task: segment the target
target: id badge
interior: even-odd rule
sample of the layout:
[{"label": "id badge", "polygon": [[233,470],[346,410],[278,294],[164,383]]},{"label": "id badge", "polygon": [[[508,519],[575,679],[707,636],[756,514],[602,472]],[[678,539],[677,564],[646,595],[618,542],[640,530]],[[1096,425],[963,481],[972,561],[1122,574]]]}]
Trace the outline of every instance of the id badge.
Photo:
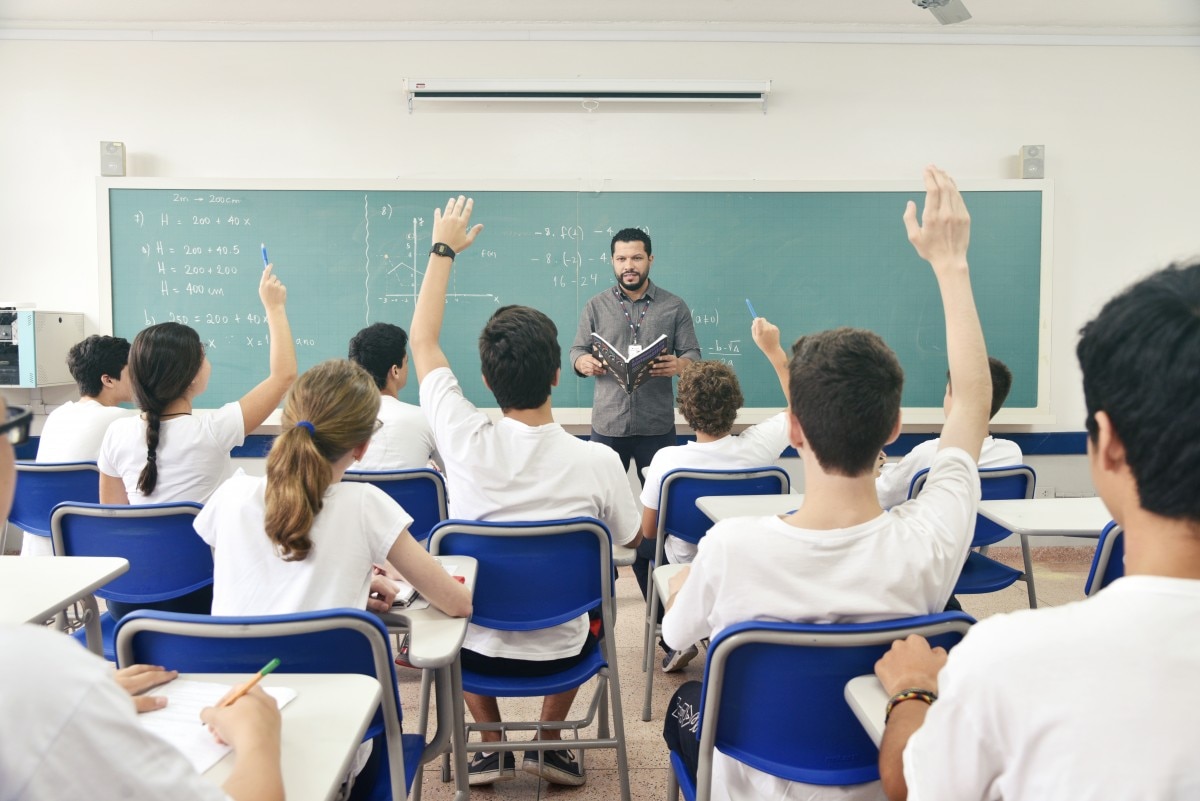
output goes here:
[{"label": "id badge", "polygon": [[628,357],[630,359],[632,359],[643,351],[643,347],[638,344],[632,344],[629,346]]}]

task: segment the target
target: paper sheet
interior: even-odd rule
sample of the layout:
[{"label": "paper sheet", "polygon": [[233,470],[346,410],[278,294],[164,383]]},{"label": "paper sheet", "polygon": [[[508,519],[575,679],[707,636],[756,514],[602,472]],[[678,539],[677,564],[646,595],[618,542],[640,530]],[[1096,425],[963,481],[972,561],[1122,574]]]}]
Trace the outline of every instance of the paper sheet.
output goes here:
[{"label": "paper sheet", "polygon": [[[200,710],[216,703],[235,685],[179,679],[151,690],[147,694],[168,698],[167,706],[162,709],[141,714],[137,717],[145,728],[175,746],[188,760],[197,772],[204,773],[233,749],[229,746],[219,744],[200,719]],[[297,696],[295,689],[273,686],[262,688],[274,698],[281,709]]]}]

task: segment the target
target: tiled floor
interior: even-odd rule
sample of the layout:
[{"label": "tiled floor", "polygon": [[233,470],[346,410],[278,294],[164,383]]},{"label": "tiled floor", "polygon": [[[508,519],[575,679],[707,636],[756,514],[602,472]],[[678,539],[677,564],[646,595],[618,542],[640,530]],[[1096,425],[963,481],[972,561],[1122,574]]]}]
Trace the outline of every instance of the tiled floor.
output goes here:
[{"label": "tiled floor", "polygon": [[[667,753],[661,737],[662,719],[668,699],[681,682],[701,679],[703,671],[703,653],[682,672],[670,674],[655,673],[653,714],[650,722],[641,722],[642,695],[645,687],[641,664],[644,603],[629,568],[624,568],[617,583],[618,603],[617,639],[632,799],[659,800],[666,798]],[[547,785],[531,775],[518,772],[512,780],[485,787],[473,788],[473,797],[503,799],[533,799],[541,796],[586,801],[613,801],[620,796],[615,756],[611,751],[591,751],[586,759],[587,783],[580,788]],[[1081,599],[1093,549],[1086,547],[1072,548],[1035,548],[1033,552],[1036,591],[1040,606],[1055,606]],[[987,595],[961,596],[964,609],[977,618],[1028,607],[1025,584],[1019,582],[1005,590]],[[424,798],[434,801],[453,797],[453,784],[441,783],[438,762],[426,766],[423,790]],[[404,709],[408,715],[416,714],[419,683],[417,671],[401,670],[399,680]],[[536,717],[541,699],[501,699],[502,712],[513,717]],[[990,555],[1019,567],[1020,551],[1015,548],[993,548]],[[587,685],[576,702],[576,713],[582,708],[593,684]]]}]

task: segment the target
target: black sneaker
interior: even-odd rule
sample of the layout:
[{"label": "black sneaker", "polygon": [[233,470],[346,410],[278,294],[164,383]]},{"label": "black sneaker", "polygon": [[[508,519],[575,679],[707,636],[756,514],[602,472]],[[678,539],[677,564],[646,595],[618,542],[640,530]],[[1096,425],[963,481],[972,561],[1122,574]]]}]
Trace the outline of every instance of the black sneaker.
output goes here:
[{"label": "black sneaker", "polygon": [[692,644],[689,648],[681,651],[671,650],[664,657],[662,661],[662,671],[665,673],[675,672],[683,669],[698,653],[698,648]]},{"label": "black sneaker", "polygon": [[568,750],[541,751],[542,761],[539,765],[539,751],[525,751],[523,763],[523,770],[555,784],[577,786],[584,784],[585,780],[582,768],[575,759],[572,751]]},{"label": "black sneaker", "polygon": [[485,756],[483,752],[476,752],[468,765],[468,782],[470,786],[486,785],[501,781],[506,781],[515,777],[515,761],[513,752],[494,752]]}]

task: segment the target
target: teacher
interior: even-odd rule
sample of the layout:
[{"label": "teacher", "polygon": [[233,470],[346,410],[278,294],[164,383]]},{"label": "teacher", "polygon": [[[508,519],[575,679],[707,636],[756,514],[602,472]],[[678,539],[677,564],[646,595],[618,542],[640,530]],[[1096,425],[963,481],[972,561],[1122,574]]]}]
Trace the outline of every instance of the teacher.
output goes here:
[{"label": "teacher", "polygon": [[[676,444],[672,379],[688,364],[701,358],[690,310],[682,299],[650,282],[649,274],[654,260],[650,237],[640,229],[626,228],[615,234],[610,245],[616,285],[591,298],[583,310],[571,355],[574,370],[580,376],[596,378],[592,411],[591,440],[605,444],[617,452],[626,471],[633,460],[641,482],[643,471],[660,448]],[[650,378],[628,394],[591,351],[591,336],[594,331],[627,356],[632,356],[664,334],[667,339],[667,350],[654,362]]]}]

